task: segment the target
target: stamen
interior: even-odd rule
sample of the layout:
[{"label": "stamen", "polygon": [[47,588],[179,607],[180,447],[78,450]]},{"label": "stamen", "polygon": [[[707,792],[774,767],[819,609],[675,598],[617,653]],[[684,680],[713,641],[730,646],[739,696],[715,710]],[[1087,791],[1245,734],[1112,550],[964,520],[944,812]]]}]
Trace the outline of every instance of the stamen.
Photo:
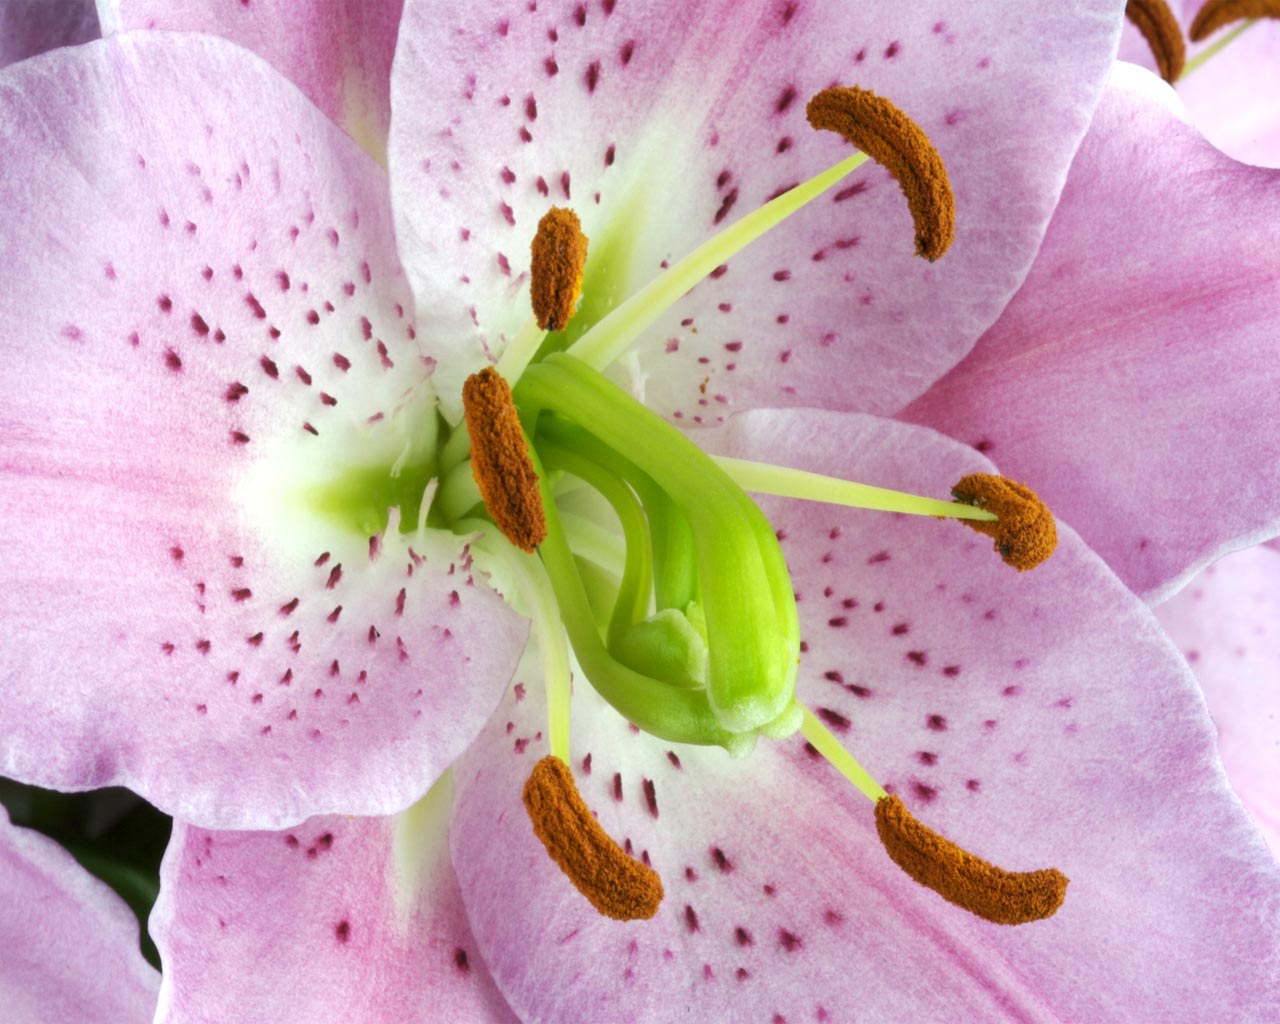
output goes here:
[{"label": "stamen", "polygon": [[1192,41],[1199,42],[1232,22],[1244,19],[1267,18],[1280,18],[1280,0],[1209,0],[1206,4],[1200,9],[1192,23],[1189,34]]},{"label": "stamen", "polygon": [[857,508],[937,517],[994,522],[998,518],[995,513],[984,509],[844,480],[802,470],[717,455],[715,460],[741,488],[749,492],[822,502]]},{"label": "stamen", "polygon": [[932,262],[944,254],[954,239],[955,221],[954,198],[944,164],[924,131],[909,117],[892,103],[868,90],[856,87],[831,87],[817,94],[808,102],[807,115],[810,124],[817,129],[834,131],[887,168],[897,180],[907,200],[915,224],[917,253]]},{"label": "stamen", "polygon": [[1057,540],[1056,527],[1053,515],[1031,489],[1001,476],[986,474],[974,474],[963,477],[951,490],[956,501],[986,509],[995,513],[998,518],[995,522],[964,521],[966,526],[994,538],[996,550],[1005,562],[1021,571],[1031,570],[1044,561],[1055,551]]},{"label": "stamen", "polygon": [[580,295],[588,243],[576,214],[569,208],[552,207],[541,219],[531,246],[531,300],[538,326],[543,330],[560,331],[565,329],[576,307]]},{"label": "stamen", "polygon": [[574,885],[602,915],[619,920],[651,919],[656,913],[664,895],[660,876],[649,867],[627,855],[602,828],[578,793],[568,766],[556,757],[546,756],[536,764],[523,790],[523,799],[535,832],[551,857]]},{"label": "stamen", "polygon": [[1017,873],[1007,871],[971,854],[923,825],[912,816],[898,796],[890,796],[877,801],[875,812],[878,835],[891,859],[908,875],[954,904],[988,921],[1008,925],[1027,923],[1051,917],[1062,906],[1069,880],[1056,868]]},{"label": "stamen", "polygon": [[1127,18],[1145,38],[1155,58],[1162,78],[1171,84],[1181,76],[1185,62],[1185,46],[1178,21],[1165,0],[1128,0],[1125,13]]},{"label": "stamen", "polygon": [[486,508],[503,534],[517,547],[526,552],[533,552],[546,536],[546,525],[538,480],[508,384],[492,366],[466,379],[463,389],[464,415],[471,441],[472,472]]}]

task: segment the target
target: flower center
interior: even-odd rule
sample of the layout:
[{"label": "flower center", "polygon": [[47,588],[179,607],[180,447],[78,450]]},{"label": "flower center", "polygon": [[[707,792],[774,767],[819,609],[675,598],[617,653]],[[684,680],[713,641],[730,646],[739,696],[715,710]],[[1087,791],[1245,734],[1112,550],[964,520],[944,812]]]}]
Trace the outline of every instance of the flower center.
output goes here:
[{"label": "flower center", "polygon": [[[958,482],[949,502],[757,463],[711,456],[601,373],[661,313],[722,262],[850,173],[870,155],[889,168],[901,185],[915,222],[917,254],[933,261],[944,254],[954,235],[954,205],[943,162],[918,126],[893,105],[865,90],[832,88],[816,95],[807,109],[814,128],[838,131],[863,151],[743,217],[620,304],[563,352],[546,351],[544,329],[564,330],[578,302],[587,247],[575,215],[554,208],[542,221],[532,247],[533,316],[493,367],[469,378],[463,393],[466,425],[444,445],[437,507],[456,530],[473,530],[486,515],[510,542],[489,551],[511,569],[533,614],[548,690],[550,756],[537,765],[523,795],[535,832],[569,879],[603,915],[627,919],[652,917],[662,896],[661,881],[605,835],[577,793],[569,764],[569,643],[586,679],[614,708],[636,727],[670,742],[722,746],[737,756],[747,756],[761,735],[778,740],[798,732],[875,805],[877,830],[890,857],[910,876],[975,914],[1005,924],[1047,917],[1061,904],[1067,880],[1054,870],[1014,875],[967,853],[920,824],[865,771],[794,694],[800,655],[799,622],[792,582],[775,531],[745,490],[960,520],[993,537],[999,555],[1021,572],[1048,558],[1057,540],[1052,517],[1028,488],[999,477],[969,476]],[[592,503],[609,509],[610,531],[582,513]],[[584,562],[602,566],[604,573],[584,572]]]}]

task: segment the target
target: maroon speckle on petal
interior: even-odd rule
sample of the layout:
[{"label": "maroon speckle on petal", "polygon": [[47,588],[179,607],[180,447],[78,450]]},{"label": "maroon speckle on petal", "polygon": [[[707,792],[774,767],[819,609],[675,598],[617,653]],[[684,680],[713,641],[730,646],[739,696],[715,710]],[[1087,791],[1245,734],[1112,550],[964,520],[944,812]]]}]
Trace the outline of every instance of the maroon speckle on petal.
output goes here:
[{"label": "maroon speckle on petal", "polygon": [[735,940],[738,945],[743,947],[754,945],[754,940],[750,932],[745,928],[738,925],[735,929]]},{"label": "maroon speckle on petal", "polygon": [[715,867],[722,873],[726,874],[731,873],[734,869],[734,864],[721,848],[717,846],[712,846],[709,850],[710,857]]},{"label": "maroon speckle on petal", "polygon": [[601,63],[597,60],[590,63],[587,68],[584,75],[584,83],[589,94],[594,92],[599,82],[601,71]]},{"label": "maroon speckle on petal", "polygon": [[852,722],[847,717],[832,709],[818,706],[815,710],[819,718],[835,731],[843,733],[849,730]]},{"label": "maroon speckle on petal", "polygon": [[793,952],[802,947],[803,943],[799,936],[786,929],[779,929],[778,936],[779,943],[784,950],[788,952]]},{"label": "maroon speckle on petal", "polygon": [[250,307],[255,317],[259,319],[266,319],[267,314],[265,309],[256,297],[251,293],[247,293],[245,297],[246,304]]},{"label": "maroon speckle on petal", "polygon": [[467,953],[465,949],[459,947],[455,949],[453,958],[456,969],[463,973],[469,973],[470,967]]},{"label": "maroon speckle on petal", "polygon": [[913,780],[911,784],[911,790],[915,797],[925,804],[931,802],[936,798],[938,793],[937,789],[917,780]]},{"label": "maroon speckle on petal", "polygon": [[616,802],[620,802],[623,798],[622,779],[620,772],[615,772],[612,781],[612,794],[613,798]]},{"label": "maroon speckle on petal", "polygon": [[345,943],[350,939],[351,927],[348,921],[344,919],[335,927],[335,935],[339,943]]},{"label": "maroon speckle on petal", "polygon": [[738,188],[736,186],[724,196],[718,209],[713,219],[713,224],[718,225],[726,218],[738,199],[739,193]]},{"label": "maroon speckle on petal", "polygon": [[619,52],[620,63],[623,67],[627,66],[633,57],[636,45],[635,41],[630,39],[623,42]]},{"label": "maroon speckle on petal", "polygon": [[788,110],[795,101],[797,94],[797,88],[793,85],[787,85],[776,100],[774,109],[776,113],[781,114]]},{"label": "maroon speckle on petal", "polygon": [[926,727],[931,731],[937,732],[946,731],[948,727],[947,719],[944,716],[936,714],[929,714],[926,719]]},{"label": "maroon speckle on petal", "polygon": [[927,663],[927,653],[922,651],[915,650],[906,652],[906,658],[915,665],[919,667],[924,667]]},{"label": "maroon speckle on petal", "polygon": [[656,790],[654,782],[646,778],[642,780],[642,787],[647,807],[652,817],[658,818],[659,814],[656,796]]},{"label": "maroon speckle on petal", "polygon": [[691,933],[695,933],[700,930],[700,926],[698,914],[691,905],[686,904],[684,908],[684,919],[687,930]]}]

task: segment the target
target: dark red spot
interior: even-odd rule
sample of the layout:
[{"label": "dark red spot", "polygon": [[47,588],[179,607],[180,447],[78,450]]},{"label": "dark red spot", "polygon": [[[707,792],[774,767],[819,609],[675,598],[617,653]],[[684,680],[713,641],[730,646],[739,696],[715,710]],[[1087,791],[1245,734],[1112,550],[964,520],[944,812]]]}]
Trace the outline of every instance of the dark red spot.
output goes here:
[{"label": "dark red spot", "polygon": [[659,817],[658,805],[657,805],[655,784],[647,778],[642,780],[642,787],[645,799],[646,805],[652,817],[657,818]]},{"label": "dark red spot", "polygon": [[313,326],[319,324],[320,320],[319,313],[313,309],[312,310],[308,310],[305,316],[307,323]]},{"label": "dark red spot", "polygon": [[636,45],[634,40],[629,39],[623,42],[619,52],[620,61],[623,67],[628,65],[634,53]]},{"label": "dark red spot", "polygon": [[547,57],[544,61],[544,70],[548,77],[553,77],[558,74],[559,67],[554,57]]},{"label": "dark red spot", "polygon": [[593,94],[599,82],[601,70],[600,62],[597,60],[589,64],[584,75],[584,81],[588,92]]},{"label": "dark red spot", "polygon": [[745,928],[741,926],[736,926],[734,935],[737,945],[743,947],[754,945],[754,940],[750,932]]},{"label": "dark red spot", "polygon": [[204,336],[208,335],[210,329],[207,323],[199,313],[193,313],[191,317],[191,325],[194,332],[199,336]]},{"label": "dark red spot", "polygon": [[780,13],[781,22],[784,27],[791,21],[798,9],[798,4],[793,0],[789,0],[783,6]]},{"label": "dark red spot", "polygon": [[236,430],[230,431],[230,438],[234,444],[241,445],[249,443],[251,437],[242,431]]},{"label": "dark red spot", "polygon": [[614,144],[610,144],[606,150],[604,161],[604,165],[607,167],[612,166],[615,160],[616,154],[616,147]]},{"label": "dark red spot", "polygon": [[925,804],[931,802],[938,796],[938,790],[917,780],[913,780],[910,788],[915,797]]},{"label": "dark red spot", "polygon": [[841,202],[849,199],[865,191],[868,187],[867,181],[858,181],[836,192],[833,197],[833,202]]},{"label": "dark red spot", "polygon": [[352,364],[349,359],[340,353],[335,352],[332,357],[332,361],[335,367],[344,373],[350,370]]},{"label": "dark red spot", "polygon": [[922,765],[931,767],[936,764],[938,759],[937,754],[926,751],[918,751],[915,756],[917,761]]},{"label": "dark red spot", "polygon": [[788,952],[792,952],[801,947],[802,947],[802,939],[787,929],[780,929],[778,933],[778,940],[783,949]]},{"label": "dark red spot", "polygon": [[822,707],[818,707],[815,709],[818,716],[831,728],[837,732],[847,732],[851,726],[851,720],[833,709]]},{"label": "dark red spot", "polygon": [[735,187],[724,196],[718,209],[713,219],[713,223],[717,225],[721,223],[728,215],[735,204],[739,196],[739,189]]},{"label": "dark red spot", "polygon": [[164,357],[166,366],[173,372],[180,372],[183,365],[180,356],[171,348],[167,348]]},{"label": "dark red spot", "polygon": [[249,588],[238,588],[231,591],[231,596],[235,602],[243,602],[252,597],[252,590]]},{"label": "dark red spot", "polygon": [[561,172],[560,180],[560,184],[563,195],[567,199],[571,198],[570,189],[571,179],[568,171]]},{"label": "dark red spot", "polygon": [[264,372],[272,379],[278,379],[279,373],[277,364],[271,359],[265,355],[260,358],[260,365]]},{"label": "dark red spot", "polygon": [[795,100],[797,95],[797,91],[795,85],[787,85],[779,96],[775,103],[775,111],[779,114],[783,113],[791,107]]},{"label": "dark red spot", "polygon": [[926,719],[926,726],[929,730],[937,732],[946,731],[949,726],[945,717],[937,714],[929,714]]},{"label": "dark red spot", "polygon": [[470,969],[468,955],[464,948],[458,947],[454,953],[454,963],[456,968],[463,973],[468,973]]},{"label": "dark red spot", "polygon": [[697,913],[692,906],[686,904],[684,908],[684,919],[687,930],[691,933],[697,933],[700,929],[699,919]]},{"label": "dark red spot", "polygon": [[946,665],[942,670],[944,676],[951,677],[955,677],[959,675],[961,670],[961,667],[957,665]]},{"label": "dark red spot", "polygon": [[773,280],[777,282],[784,282],[791,279],[791,271],[782,268],[781,270],[775,271],[772,276]]},{"label": "dark red spot", "polygon": [[246,642],[248,645],[256,647],[261,645],[264,639],[264,632],[258,632],[246,638]]},{"label": "dark red spot", "polygon": [[258,319],[265,319],[267,315],[266,311],[257,298],[251,293],[247,293],[245,299],[246,303]]},{"label": "dark red spot", "polygon": [[901,49],[901,45],[899,41],[895,41],[890,43],[884,52],[884,57],[887,59],[891,59],[897,56]]},{"label": "dark red spot", "polygon": [[734,864],[721,848],[717,846],[712,846],[709,850],[710,856],[715,867],[722,873],[731,873],[734,869]]},{"label": "dark red spot", "polygon": [[892,635],[897,636],[906,635],[910,629],[909,623],[902,622],[894,625],[891,630]]},{"label": "dark red spot", "polygon": [[339,943],[346,943],[350,937],[351,927],[348,921],[344,919],[335,927],[335,934]]},{"label": "dark red spot", "polygon": [[579,28],[585,26],[587,18],[587,10],[584,4],[579,3],[575,8],[574,13],[574,19]]},{"label": "dark red spot", "polygon": [[891,557],[890,553],[887,551],[880,551],[868,558],[867,564],[880,564],[889,561]]},{"label": "dark red spot", "polygon": [[292,614],[299,605],[300,601],[296,596],[288,602],[279,607],[279,612],[281,615],[286,617]]},{"label": "dark red spot", "polygon": [[621,773],[615,772],[612,781],[612,796],[615,801],[620,802],[623,797]]},{"label": "dark red spot", "polygon": [[968,779],[966,782],[966,787],[969,791],[976,792],[980,790],[981,786],[980,780],[976,779]]}]

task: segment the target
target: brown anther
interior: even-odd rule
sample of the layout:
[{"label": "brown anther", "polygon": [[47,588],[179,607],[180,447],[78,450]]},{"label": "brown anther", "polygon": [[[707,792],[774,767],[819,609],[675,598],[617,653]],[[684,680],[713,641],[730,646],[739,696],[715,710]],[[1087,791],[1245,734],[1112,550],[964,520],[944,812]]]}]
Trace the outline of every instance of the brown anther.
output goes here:
[{"label": "brown anther", "polygon": [[1026,872],[1009,872],[973,855],[918,822],[897,796],[886,796],[877,801],[875,812],[878,835],[891,859],[914,880],[938,893],[950,902],[988,921],[1008,925],[1023,924],[1051,917],[1063,903],[1069,879],[1055,868]]},{"label": "brown anther", "polygon": [[995,521],[959,520],[969,527],[995,539],[994,547],[1006,563],[1023,572],[1034,568],[1050,557],[1057,545],[1056,525],[1052,513],[1029,487],[1000,476],[987,474],[972,474],[962,478],[952,489],[952,496],[958,502],[989,510],[998,517]]},{"label": "brown anther", "polygon": [[944,254],[954,239],[955,221],[954,197],[944,164],[924,131],[910,118],[892,103],[868,90],[856,87],[831,87],[815,95],[808,103],[807,120],[816,129],[834,131],[889,170],[897,180],[907,200],[916,227],[916,253],[932,262]]},{"label": "brown anther", "polygon": [[579,795],[570,770],[564,762],[553,756],[546,756],[536,764],[523,789],[523,800],[535,832],[551,857],[573,884],[601,914],[619,920],[646,920],[655,916],[664,894],[661,879],[650,867],[630,857],[605,832]]},{"label": "brown anther", "polygon": [[503,534],[518,548],[531,553],[544,540],[547,531],[538,478],[507,382],[492,366],[466,379],[463,389],[464,414],[470,437],[472,471],[486,508]]},{"label": "brown anther", "polygon": [[1177,19],[1165,0],[1128,0],[1125,12],[1127,18],[1141,33],[1153,53],[1162,78],[1172,85],[1181,75],[1185,62],[1185,46]]},{"label": "brown anther", "polygon": [[1199,42],[1220,29],[1233,22],[1245,19],[1280,18],[1280,0],[1209,0],[1199,11],[1192,23],[1189,34],[1192,41]]},{"label": "brown anther", "polygon": [[588,243],[576,214],[568,208],[552,207],[540,220],[536,234],[531,244],[531,301],[538,325],[542,330],[560,331],[565,329],[575,309],[580,294]]}]

